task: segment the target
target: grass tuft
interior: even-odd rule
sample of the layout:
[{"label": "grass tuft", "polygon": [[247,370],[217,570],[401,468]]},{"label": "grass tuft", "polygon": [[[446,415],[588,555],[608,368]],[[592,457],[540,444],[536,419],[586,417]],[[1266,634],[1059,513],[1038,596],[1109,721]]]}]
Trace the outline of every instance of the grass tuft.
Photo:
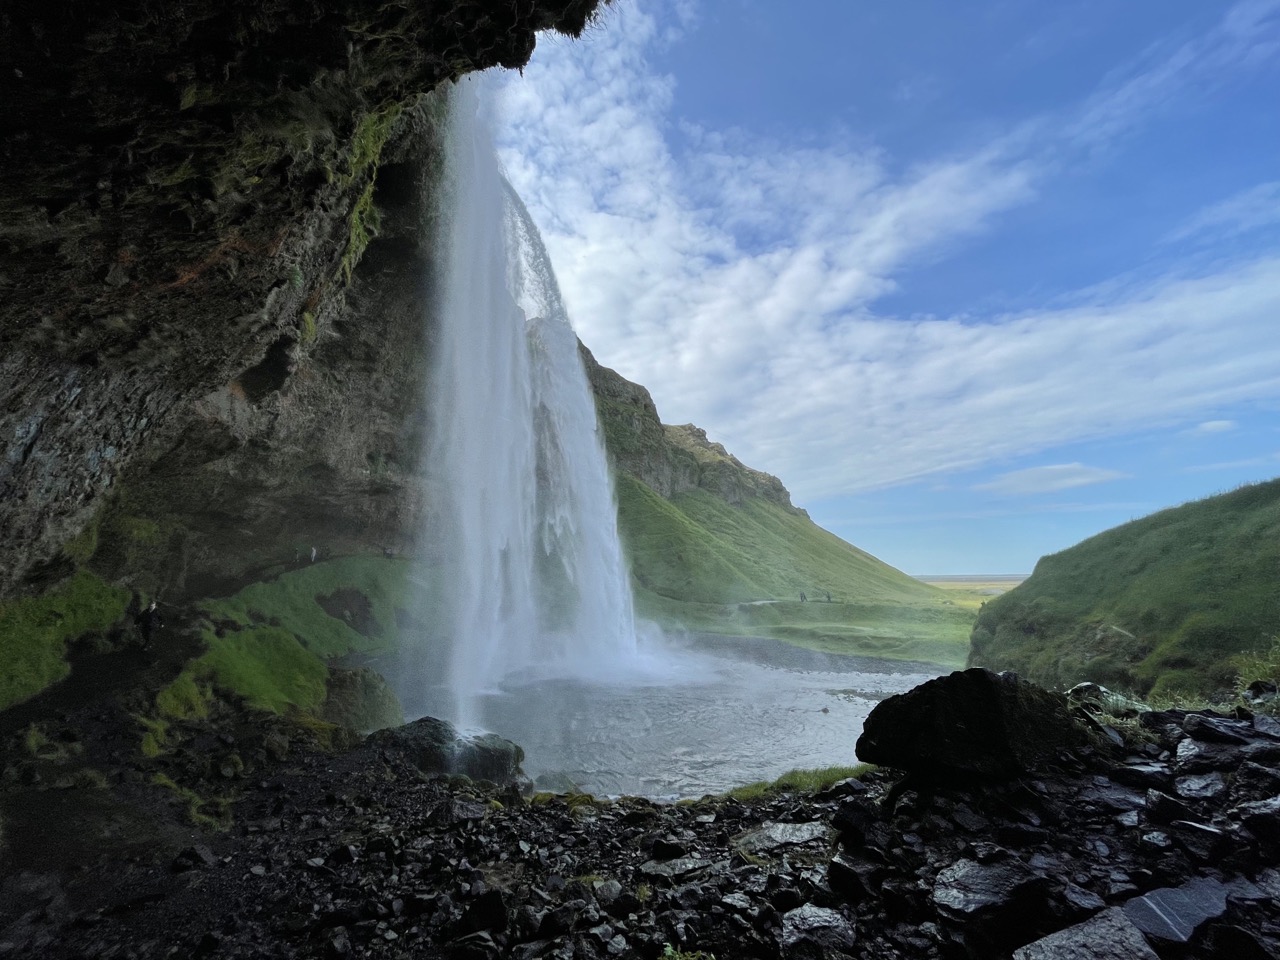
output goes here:
[{"label": "grass tuft", "polygon": [[876,768],[866,763],[853,766],[836,766],[824,768],[788,771],[772,782],[762,781],[732,789],[726,795],[732,799],[743,801],[757,799],[765,796],[788,791],[811,794],[819,792],[842,780],[861,777]]}]

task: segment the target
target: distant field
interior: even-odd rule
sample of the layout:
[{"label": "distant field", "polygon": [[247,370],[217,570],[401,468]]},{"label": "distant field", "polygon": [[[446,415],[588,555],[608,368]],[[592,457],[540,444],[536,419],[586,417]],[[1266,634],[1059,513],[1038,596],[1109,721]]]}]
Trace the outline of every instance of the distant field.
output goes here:
[{"label": "distant field", "polygon": [[1027,574],[997,575],[953,575],[921,576],[915,577],[922,582],[947,592],[950,599],[963,608],[977,610],[983,603],[1012,589],[1027,579]]}]

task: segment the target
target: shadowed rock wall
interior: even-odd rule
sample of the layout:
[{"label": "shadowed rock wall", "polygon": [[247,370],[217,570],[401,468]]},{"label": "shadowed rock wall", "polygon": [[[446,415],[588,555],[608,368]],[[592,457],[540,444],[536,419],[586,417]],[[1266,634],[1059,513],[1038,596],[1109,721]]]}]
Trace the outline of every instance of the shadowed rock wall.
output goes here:
[{"label": "shadowed rock wall", "polygon": [[[485,66],[526,64],[538,29],[580,33],[597,0],[519,0],[498,4],[451,1],[380,5],[338,0],[259,0],[43,4],[18,0],[0,11],[0,379],[0,596],[65,569],[59,552],[87,527],[107,493],[119,486],[147,489],[147,479],[252,441],[266,420],[296,420],[299,444],[336,422],[328,401],[345,393],[325,377],[349,381],[380,359],[355,337],[346,337],[348,368],[325,361],[339,324],[359,313],[356,273],[381,225],[376,200],[388,145],[404,141],[423,117],[417,98],[442,81]],[[376,444],[356,444],[346,460],[376,455]],[[274,398],[289,390],[297,402],[273,409]],[[319,371],[309,383],[294,385],[300,373]],[[245,478],[229,475],[224,494]]]}]

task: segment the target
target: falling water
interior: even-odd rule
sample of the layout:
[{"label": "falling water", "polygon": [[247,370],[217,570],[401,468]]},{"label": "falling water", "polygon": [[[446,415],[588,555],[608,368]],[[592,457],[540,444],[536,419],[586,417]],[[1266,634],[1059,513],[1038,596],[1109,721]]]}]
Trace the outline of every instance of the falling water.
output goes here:
[{"label": "falling water", "polygon": [[501,173],[473,81],[467,79],[452,92],[438,243],[443,266],[436,312],[439,321],[428,401],[431,418],[425,469],[428,507],[419,617],[425,637],[417,666],[400,679],[408,710],[445,716],[464,726],[477,726],[479,698],[514,682],[561,677],[600,677],[619,672],[635,653],[635,629],[628,575],[617,536],[616,508],[595,408],[574,335],[538,230]]}]

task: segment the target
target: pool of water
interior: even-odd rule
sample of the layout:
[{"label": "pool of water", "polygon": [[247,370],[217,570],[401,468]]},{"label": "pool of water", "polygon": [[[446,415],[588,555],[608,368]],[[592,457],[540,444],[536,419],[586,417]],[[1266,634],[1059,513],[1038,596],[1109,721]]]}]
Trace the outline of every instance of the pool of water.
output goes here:
[{"label": "pool of water", "polygon": [[821,654],[767,639],[701,636],[651,649],[629,676],[606,681],[552,679],[506,684],[480,699],[481,726],[517,742],[526,750],[525,772],[542,784],[561,789],[568,783],[593,794],[675,798],[721,792],[744,783],[773,779],[791,769],[856,764],[854,746],[868,712],[883,698],[908,690],[943,671],[930,665]]}]

